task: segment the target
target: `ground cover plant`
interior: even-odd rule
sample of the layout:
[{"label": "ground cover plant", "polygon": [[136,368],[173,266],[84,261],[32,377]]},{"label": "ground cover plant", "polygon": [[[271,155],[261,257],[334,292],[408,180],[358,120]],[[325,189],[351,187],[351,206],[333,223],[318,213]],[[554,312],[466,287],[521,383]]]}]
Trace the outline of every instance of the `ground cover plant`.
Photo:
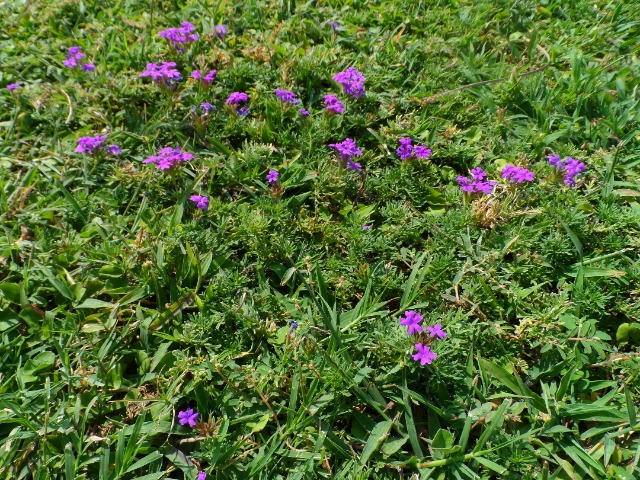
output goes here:
[{"label": "ground cover plant", "polygon": [[631,479],[640,478],[640,254],[640,96],[640,4],[621,1],[347,1],[341,2],[161,0],[102,2],[68,0],[6,1],[0,21],[0,227],[0,477],[19,479],[419,479]]}]

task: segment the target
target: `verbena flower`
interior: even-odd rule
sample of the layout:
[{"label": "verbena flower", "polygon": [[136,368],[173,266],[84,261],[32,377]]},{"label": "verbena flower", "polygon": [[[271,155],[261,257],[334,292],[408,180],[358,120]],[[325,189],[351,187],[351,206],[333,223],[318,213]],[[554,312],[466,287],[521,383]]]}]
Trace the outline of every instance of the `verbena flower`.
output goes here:
[{"label": "verbena flower", "polygon": [[85,71],[94,71],[96,67],[95,66],[95,65],[90,63],[86,63],[82,65],[82,69]]},{"label": "verbena flower", "polygon": [[194,25],[186,21],[181,23],[181,27],[167,29],[159,32],[158,35],[164,38],[177,50],[182,53],[185,51],[183,46],[189,45],[200,38],[198,34],[193,33],[195,29]]},{"label": "verbena flower", "polygon": [[245,106],[238,109],[237,112],[238,115],[247,115],[251,112],[249,112],[249,107],[247,106]]},{"label": "verbena flower", "polygon": [[194,158],[193,154],[186,152],[181,152],[180,148],[166,147],[159,151],[157,155],[149,157],[142,162],[146,164],[150,163],[155,164],[157,169],[164,170],[168,170],[175,166],[185,162],[187,162]]},{"label": "verbena flower", "polygon": [[342,103],[336,96],[332,95],[324,95],[324,103],[326,110],[332,113],[339,114],[343,113],[345,109]]},{"label": "verbena flower", "polygon": [[547,155],[548,163],[553,166],[556,173],[562,173],[564,176],[564,184],[568,185],[571,189],[577,185],[576,179],[586,170],[586,166],[584,163],[570,157],[566,157],[563,161],[558,154]]},{"label": "verbena flower", "polygon": [[419,324],[424,319],[419,313],[412,310],[408,310],[410,311],[405,311],[404,316],[400,320],[400,325],[407,326],[408,328],[408,334],[411,335],[423,331],[423,328]]},{"label": "verbena flower", "polygon": [[270,170],[267,175],[266,177],[268,182],[274,184],[272,183],[276,183],[278,179],[279,173],[277,170]]},{"label": "verbena flower", "polygon": [[20,87],[21,86],[20,83],[14,83],[6,85],[6,90],[11,91],[12,91]]},{"label": "verbena flower", "polygon": [[140,74],[140,77],[147,77],[151,78],[153,82],[162,87],[172,87],[174,83],[182,79],[180,72],[176,68],[176,62],[164,62],[161,64],[151,63],[147,64],[145,71]]},{"label": "verbena flower", "polygon": [[364,84],[366,80],[362,73],[350,66],[348,69],[333,76],[333,80],[341,84],[345,92],[349,95],[356,97],[360,97],[364,95]]},{"label": "verbena flower", "polygon": [[68,68],[73,68],[78,67],[81,60],[85,55],[82,51],[82,48],[78,46],[68,47],[67,58],[62,63]]},{"label": "verbena flower", "polygon": [[442,339],[446,337],[446,332],[442,329],[442,325],[440,323],[436,323],[433,327],[429,326],[426,327],[426,331],[429,333],[430,337],[436,337]]},{"label": "verbena flower", "polygon": [[328,25],[332,27],[334,33],[337,33],[339,29],[339,24],[336,22],[331,21],[327,23],[329,24]]},{"label": "verbena flower", "polygon": [[520,184],[526,181],[529,182],[533,181],[534,177],[534,173],[525,168],[512,165],[508,164],[503,168],[501,172],[502,178],[508,179],[510,183],[516,183]]},{"label": "verbena flower", "polygon": [[358,156],[362,156],[362,150],[358,149],[354,140],[347,137],[343,142],[334,144],[329,144],[329,146],[335,149],[339,154],[342,165],[359,173],[361,170],[362,165],[353,161],[353,157]]},{"label": "verbena flower", "polygon": [[191,197],[190,195],[190,200],[196,203],[197,208],[201,210],[208,210],[208,206],[209,198],[205,196],[193,195]]},{"label": "verbena flower", "polygon": [[200,105],[201,109],[205,112],[208,112],[213,110],[216,108],[210,103],[206,102],[202,102]]},{"label": "verbena flower", "polygon": [[238,115],[246,115],[250,112],[248,106],[239,106],[243,102],[248,102],[248,95],[243,92],[232,92],[228,98],[225,103],[235,109]]},{"label": "verbena flower", "polygon": [[307,110],[303,108],[302,108],[298,110],[301,115],[305,116],[309,116],[310,114],[311,113]]},{"label": "verbena flower", "polygon": [[431,351],[430,346],[421,344],[416,342],[415,346],[418,351],[419,352],[413,355],[413,359],[416,361],[420,361],[420,363],[423,367],[426,364],[431,364],[433,360],[437,359],[437,354]]},{"label": "verbena flower", "polygon": [[462,191],[466,193],[476,193],[491,194],[497,182],[495,181],[486,181],[487,174],[482,168],[478,167],[470,171],[472,178],[458,176],[456,179]]},{"label": "verbena flower", "polygon": [[106,147],[105,151],[109,154],[116,156],[118,156],[122,153],[122,149],[117,145],[113,144]]},{"label": "verbena flower", "polygon": [[99,152],[103,147],[106,137],[102,135],[97,135],[92,137],[90,136],[80,137],[78,140],[78,145],[75,150],[76,153],[86,154],[93,155]]},{"label": "verbena flower", "polygon": [[562,167],[563,163],[559,154],[551,154],[547,156],[548,162],[551,165],[555,167]]},{"label": "verbena flower", "polygon": [[369,230],[371,227],[371,225],[363,225],[362,228],[362,230]]},{"label": "verbena flower", "polygon": [[222,40],[228,32],[228,27],[223,24],[219,24],[221,25],[217,25],[214,27],[215,35],[221,40]]},{"label": "verbena flower", "polygon": [[296,94],[290,91],[282,89],[277,89],[276,87],[275,92],[276,96],[280,99],[281,102],[286,103],[295,104],[299,103],[299,99],[298,99]]},{"label": "verbena flower", "polygon": [[179,422],[182,426],[187,424],[192,428],[196,426],[196,421],[200,414],[196,412],[190,408],[185,411],[180,411],[178,414]]},{"label": "verbena flower", "polygon": [[206,480],[207,475],[206,472],[202,471],[199,471],[198,475],[196,480]]},{"label": "verbena flower", "polygon": [[199,70],[194,70],[191,74],[192,78],[199,81],[204,87],[208,87],[215,81],[215,77],[218,70],[212,70],[203,76]]},{"label": "verbena flower", "polygon": [[406,160],[418,158],[422,158],[427,159],[432,154],[431,150],[423,146],[412,146],[412,139],[407,137],[399,139],[400,147],[395,151],[402,160]]}]

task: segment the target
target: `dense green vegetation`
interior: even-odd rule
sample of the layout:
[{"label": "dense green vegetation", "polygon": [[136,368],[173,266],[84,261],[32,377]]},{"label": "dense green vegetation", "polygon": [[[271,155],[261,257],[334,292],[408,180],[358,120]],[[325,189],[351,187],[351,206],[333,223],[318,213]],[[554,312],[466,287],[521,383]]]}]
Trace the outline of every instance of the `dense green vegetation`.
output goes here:
[{"label": "dense green vegetation", "polygon": [[[161,0],[102,2],[75,0],[7,1],[0,19],[0,335],[0,477],[16,479],[195,479],[201,471],[210,479],[406,479],[640,478],[640,200],[640,3],[620,1],[347,1],[341,2]],[[421,313],[425,326],[441,323],[447,335],[430,343],[438,358],[425,366],[413,360],[415,340],[399,322],[407,309]],[[464,195],[455,179],[480,166],[498,184],[491,194]],[[579,160],[587,167],[573,189],[564,184],[546,158],[554,154]],[[184,79],[167,88],[139,75],[151,63],[175,62]],[[342,166],[331,145],[352,137],[362,151],[360,174]],[[169,145],[195,157],[165,172],[143,161]],[[331,77],[353,66],[366,77],[364,97],[349,97]],[[191,21],[199,38],[179,52],[157,32]],[[122,148],[121,155],[75,153],[80,137],[99,135]],[[402,161],[395,152],[404,136],[432,150],[430,158]],[[507,163],[527,168],[536,175],[533,181],[510,185],[499,173]],[[79,45],[95,71],[65,67],[68,48]],[[225,101],[232,92],[247,92],[249,115],[239,115]],[[327,114],[323,102],[326,94],[336,95],[346,106],[343,114]],[[218,70],[211,88],[189,77],[194,70]],[[297,93],[300,105],[283,104],[273,92],[277,87]],[[200,414],[195,427],[180,424],[178,414],[191,408]],[[208,196],[208,210],[197,209],[191,195]],[[266,181],[269,170],[280,172],[276,184]],[[219,24],[228,25],[227,35],[215,35]]]}]

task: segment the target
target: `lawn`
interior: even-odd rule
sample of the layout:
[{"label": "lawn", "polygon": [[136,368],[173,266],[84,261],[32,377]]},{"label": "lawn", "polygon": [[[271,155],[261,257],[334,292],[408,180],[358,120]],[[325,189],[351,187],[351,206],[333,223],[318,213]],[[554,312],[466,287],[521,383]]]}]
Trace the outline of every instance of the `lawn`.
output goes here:
[{"label": "lawn", "polygon": [[0,28],[0,478],[88,480],[231,479],[638,479],[640,473],[640,2],[618,0],[300,1],[127,0],[3,0]]}]

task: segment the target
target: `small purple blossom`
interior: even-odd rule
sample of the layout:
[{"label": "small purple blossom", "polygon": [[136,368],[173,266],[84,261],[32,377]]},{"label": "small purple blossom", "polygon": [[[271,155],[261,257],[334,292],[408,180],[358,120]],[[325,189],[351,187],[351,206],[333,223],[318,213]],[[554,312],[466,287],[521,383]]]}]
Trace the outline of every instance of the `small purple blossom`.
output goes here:
[{"label": "small purple blossom", "polygon": [[187,162],[194,158],[193,154],[186,152],[181,152],[179,147],[165,147],[159,151],[157,155],[149,157],[142,162],[146,164],[150,163],[155,164],[157,169],[164,170],[168,170],[181,163]]},{"label": "small purple blossom", "polygon": [[535,176],[533,172],[525,168],[512,165],[508,164],[503,168],[501,172],[502,178],[508,179],[510,183],[516,183],[520,184],[526,181],[529,182],[533,181]]},{"label": "small purple blossom", "polygon": [[82,48],[78,46],[68,47],[67,58],[62,63],[68,68],[74,68],[78,66],[80,61],[85,55],[82,51]]},{"label": "small purple blossom", "polygon": [[199,471],[198,475],[196,480],[206,480],[207,475],[205,471]]},{"label": "small purple blossom", "polygon": [[446,337],[446,333],[442,328],[442,324],[438,323],[433,326],[434,327],[428,326],[426,327],[426,331],[429,333],[430,337],[436,337],[442,339]]},{"label": "small purple blossom", "polygon": [[215,81],[215,77],[218,70],[213,70],[209,71],[206,75],[202,75],[201,71],[195,70],[191,74],[192,78],[199,81],[204,87],[208,87]]},{"label": "small purple blossom", "polygon": [[423,146],[412,146],[412,139],[407,137],[399,139],[400,147],[396,151],[397,155],[403,160],[407,160],[417,158],[422,158],[427,159],[431,154],[431,150]]},{"label": "small purple blossom", "polygon": [[240,102],[248,102],[248,95],[243,92],[232,92],[228,98],[225,103],[232,106],[236,111],[238,115],[246,115],[250,112],[248,106],[244,106],[240,107]]},{"label": "small purple blossom", "polygon": [[118,156],[122,153],[122,149],[117,145],[116,144],[112,144],[105,148],[106,153],[110,154],[111,155]]},{"label": "small purple blossom", "polygon": [[497,182],[495,181],[486,181],[487,176],[486,172],[482,168],[478,167],[470,171],[472,178],[458,176],[456,179],[462,191],[466,193],[476,193],[491,194]]},{"label": "small purple blossom", "polygon": [[279,98],[281,102],[286,103],[294,104],[294,105],[299,103],[299,99],[298,99],[296,94],[290,91],[281,89],[275,89],[275,93],[278,98]]},{"label": "small purple blossom", "polygon": [[190,195],[190,200],[196,203],[197,208],[200,210],[208,210],[208,206],[209,198],[205,196],[193,195],[191,197]]},{"label": "small purple blossom", "polygon": [[196,421],[200,414],[196,412],[190,408],[185,411],[180,411],[178,414],[179,422],[182,426],[187,424],[192,428],[196,426]]},{"label": "small purple blossom", "polygon": [[95,66],[94,64],[89,63],[85,63],[82,65],[82,69],[85,71],[94,71],[96,67]]},{"label": "small purple blossom", "polygon": [[278,179],[279,173],[277,170],[270,170],[267,175],[266,177],[268,182],[272,184],[276,183]]},{"label": "small purple blossom", "polygon": [[576,179],[586,170],[586,166],[584,163],[570,157],[561,160],[559,155],[555,154],[547,155],[548,163],[553,166],[556,173],[562,172],[564,176],[564,184],[568,185],[570,189],[577,185]]},{"label": "small purple blossom", "polygon": [[9,84],[5,87],[7,91],[12,91],[20,87],[20,83],[11,83],[13,84]]},{"label": "small purple blossom", "polygon": [[249,107],[247,106],[243,106],[245,107],[242,107],[237,110],[237,114],[240,115],[244,116],[249,114]]},{"label": "small purple blossom", "polygon": [[362,73],[350,66],[348,69],[333,76],[333,80],[341,84],[345,92],[349,95],[356,97],[361,97],[365,94],[364,89],[364,84],[366,80]]},{"label": "small purple blossom", "polygon": [[326,110],[332,113],[339,114],[343,113],[345,109],[342,103],[336,96],[332,95],[324,95],[324,103]]},{"label": "small purple blossom", "polygon": [[419,352],[413,355],[413,359],[416,361],[420,361],[420,363],[423,367],[426,364],[431,364],[433,360],[437,359],[437,354],[431,351],[430,346],[418,343],[414,345]]},{"label": "small purple blossom", "polygon": [[412,310],[404,312],[404,317],[401,317],[400,321],[400,325],[407,326],[408,328],[408,334],[411,335],[423,331],[423,328],[419,324],[424,319],[419,313]]},{"label": "small purple blossom", "polygon": [[78,140],[78,145],[75,150],[76,153],[86,154],[93,155],[99,152],[103,147],[106,137],[102,135],[97,135],[92,137],[90,136],[80,137]]},{"label": "small purple blossom", "polygon": [[339,24],[336,22],[331,21],[327,23],[329,24],[328,25],[332,27],[334,33],[337,33],[339,29]]},{"label": "small purple blossom", "polygon": [[561,159],[560,155],[556,154],[551,154],[547,156],[548,162],[551,165],[555,167],[561,167],[563,166],[563,162]]},{"label": "small purple blossom", "polygon": [[159,32],[158,35],[164,38],[177,50],[182,53],[184,53],[183,45],[188,45],[195,41],[199,40],[199,35],[194,33],[195,29],[194,25],[186,21],[181,23],[181,27],[167,29]]},{"label": "small purple blossom", "polygon": [[212,104],[207,102],[204,102],[200,104],[201,109],[205,112],[208,112],[215,109],[215,108]]},{"label": "small purple blossom", "polygon": [[219,24],[221,25],[217,25],[214,27],[215,35],[221,40],[225,37],[228,32],[228,27],[223,24]]},{"label": "small purple blossom", "polygon": [[367,230],[371,229],[371,225],[363,225],[362,228],[362,230]]},{"label": "small purple blossom", "polygon": [[303,108],[302,108],[298,110],[301,115],[305,116],[309,116],[310,114],[311,113],[307,110]]},{"label": "small purple blossom", "polygon": [[174,82],[180,81],[182,78],[180,73],[176,68],[176,62],[164,62],[161,64],[151,63],[147,64],[145,71],[138,76],[143,77],[150,77],[158,86],[165,87],[172,87]]},{"label": "small purple blossom", "polygon": [[329,146],[335,149],[339,154],[342,165],[358,173],[361,171],[362,165],[353,161],[353,156],[362,156],[362,150],[358,149],[354,140],[347,137],[343,142],[334,144],[329,144]]}]

